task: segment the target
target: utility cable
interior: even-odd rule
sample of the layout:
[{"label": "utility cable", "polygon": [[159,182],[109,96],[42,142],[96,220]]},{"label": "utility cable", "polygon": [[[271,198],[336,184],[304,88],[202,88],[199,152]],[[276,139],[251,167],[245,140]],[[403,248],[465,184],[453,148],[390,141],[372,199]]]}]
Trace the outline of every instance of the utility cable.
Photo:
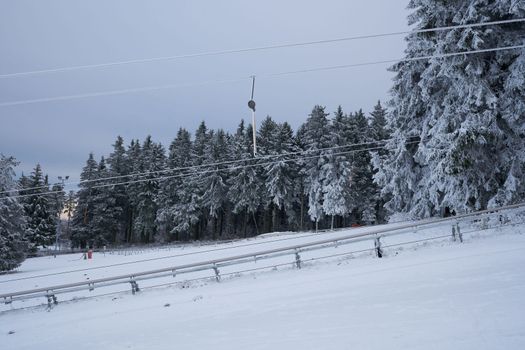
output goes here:
[{"label": "utility cable", "polygon": [[[118,95],[139,92],[169,89],[173,89],[185,87],[200,86],[212,84],[218,84],[230,82],[237,82],[252,79],[254,75],[250,75],[249,77],[245,77],[230,79],[206,81],[198,83],[175,84],[154,86],[97,92],[81,94],[31,99],[11,101],[0,103],[0,107],[6,107],[31,104],[79,99],[92,97],[96,97],[112,95]],[[415,57],[393,59],[352,64],[329,66],[299,70],[259,75],[256,76],[269,78],[306,73],[344,69],[359,67],[385,64],[390,63],[408,62],[422,60],[427,60],[437,58],[444,58],[457,56],[517,49],[525,48],[525,45],[509,46],[485,49],[473,50]]]},{"label": "utility cable", "polygon": [[525,18],[519,18],[506,20],[487,22],[481,22],[432,28],[411,30],[409,31],[401,31],[355,36],[321,40],[280,44],[247,48],[214,51],[158,57],[127,60],[103,63],[54,68],[38,70],[0,74],[0,78],[6,78],[27,76],[48,73],[54,73],[81,70],[111,67],[134,64],[168,61],[182,59],[224,55],[231,54],[253,52],[278,49],[299,47],[350,41],[404,35],[409,35],[442,31],[480,27],[525,22]]},{"label": "utility cable", "polygon": [[[308,150],[308,149],[299,151],[274,154],[263,155],[255,157],[217,162],[181,167],[161,169],[156,171],[138,172],[124,175],[120,175],[70,182],[65,182],[63,186],[67,186],[85,184],[95,182],[99,182],[139,176],[145,176],[153,174],[166,173],[177,171],[189,170],[193,170],[201,168],[205,168],[222,165],[228,165],[252,161],[258,161],[262,159],[269,159],[294,155],[299,155],[304,153],[319,152],[357,146],[374,145],[384,143],[394,139],[387,139],[383,140],[350,144],[321,148],[313,150]],[[2,194],[43,189],[48,189],[48,186],[38,186],[36,187],[0,191],[0,195]],[[418,136],[407,137],[408,140],[420,137]]]},{"label": "utility cable", "polygon": [[[186,177],[210,173],[232,171],[246,168],[271,165],[272,164],[292,162],[301,160],[305,160],[323,157],[324,156],[336,156],[349,154],[364,151],[371,151],[384,149],[384,145],[380,147],[375,147],[328,154],[322,154],[305,157],[301,157],[294,159],[287,159],[263,163],[258,163],[221,169],[214,169],[198,172],[200,173],[187,173],[168,176],[163,176],[141,179],[127,181],[116,183],[97,185],[92,186],[89,188],[102,188],[120,185],[133,184],[157,180],[161,181],[169,179]],[[17,195],[6,197],[1,197],[0,200],[5,199],[9,199],[22,198],[36,196],[43,196],[62,193],[62,191],[50,191],[41,193]],[[414,141],[410,142],[406,142],[405,144],[411,144],[418,143],[421,141]]]}]

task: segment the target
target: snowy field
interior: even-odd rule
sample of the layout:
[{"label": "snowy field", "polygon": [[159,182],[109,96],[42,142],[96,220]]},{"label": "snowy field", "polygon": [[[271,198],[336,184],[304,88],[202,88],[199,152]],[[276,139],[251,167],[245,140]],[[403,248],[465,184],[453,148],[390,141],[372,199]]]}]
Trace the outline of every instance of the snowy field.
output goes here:
[{"label": "snowy field", "polygon": [[[293,269],[293,255],[281,257],[277,262],[267,260],[268,267],[283,261],[291,263],[274,272],[270,269],[257,272],[228,275],[226,270],[220,283],[209,280],[186,282],[179,275],[180,283],[171,286],[152,289],[145,288],[138,294],[125,293],[60,303],[48,312],[45,307],[10,310],[4,304],[0,317],[0,349],[7,349],[269,349],[521,349],[525,348],[525,268],[525,228],[521,225],[469,233],[469,227],[464,227],[465,243],[454,243],[448,238],[388,248],[384,259],[373,258],[373,251],[305,263],[301,270]],[[0,276],[0,293],[144,270],[262,250],[362,232],[369,227],[331,233],[271,236],[220,245],[153,250],[135,255],[96,254],[92,261],[79,260],[77,255],[28,259],[15,274]],[[450,234],[450,224],[441,225],[416,232],[408,230],[401,235],[384,239],[386,245]],[[372,248],[372,241],[302,254],[302,259],[347,251]],[[59,272],[63,274],[32,278]],[[232,272],[244,267],[234,266]]]}]

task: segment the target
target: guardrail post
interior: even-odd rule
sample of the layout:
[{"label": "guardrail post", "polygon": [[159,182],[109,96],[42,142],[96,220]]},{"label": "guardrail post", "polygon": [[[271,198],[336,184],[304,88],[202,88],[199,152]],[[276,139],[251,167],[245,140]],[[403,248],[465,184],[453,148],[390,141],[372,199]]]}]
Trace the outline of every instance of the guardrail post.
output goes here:
[{"label": "guardrail post", "polygon": [[374,243],[376,254],[378,258],[382,258],[383,256],[383,252],[381,246],[381,242],[380,240],[381,236],[379,236],[375,238]]},{"label": "guardrail post", "polygon": [[137,282],[132,278],[129,282],[131,284],[132,294],[135,295],[137,291],[138,293],[140,290],[140,289]]},{"label": "guardrail post", "polygon": [[173,278],[177,277],[176,276],[176,270],[174,269],[173,268],[172,273]]},{"label": "guardrail post", "polygon": [[300,269],[301,269],[301,260],[298,249],[296,249],[295,252],[295,263],[297,268]]},{"label": "guardrail post", "polygon": [[220,272],[217,266],[216,265],[215,263],[213,266],[213,269],[215,273],[215,277],[217,282],[220,282]]},{"label": "guardrail post", "polygon": [[94,283],[89,283],[91,284],[88,284],[89,291],[93,291],[94,289]]},{"label": "guardrail post", "polygon": [[46,295],[48,304],[48,309],[51,309],[53,305],[57,305],[58,303],[57,297],[53,294],[48,294]]},{"label": "guardrail post", "polygon": [[454,225],[452,225],[452,239],[455,243],[456,239],[456,229]]}]

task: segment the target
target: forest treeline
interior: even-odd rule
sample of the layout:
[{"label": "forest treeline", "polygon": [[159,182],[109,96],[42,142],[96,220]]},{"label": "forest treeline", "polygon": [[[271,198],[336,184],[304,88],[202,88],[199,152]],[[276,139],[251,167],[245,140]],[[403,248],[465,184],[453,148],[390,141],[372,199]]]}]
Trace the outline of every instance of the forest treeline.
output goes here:
[{"label": "forest treeline", "polygon": [[181,127],[167,149],[149,136],[142,141],[133,139],[127,146],[121,137],[117,137],[111,153],[98,159],[91,153],[81,173],[79,191],[67,198],[57,183],[51,187],[39,164],[29,176],[22,175],[19,180],[21,199],[28,221],[32,246],[49,246],[54,242],[58,211],[65,205],[70,218],[67,233],[73,246],[100,246],[127,243],[141,243],[236,238],[276,231],[305,230],[346,227],[355,224],[370,224],[385,221],[379,188],[373,181],[372,155],[382,153],[388,134],[386,127],[386,111],[379,102],[368,116],[361,110],[346,115],[340,106],[330,117],[323,106],[315,106],[305,122],[295,133],[287,122],[277,123],[268,115],[256,130],[257,154],[253,153],[252,126],[241,120],[234,133],[209,129],[203,121],[193,134]]},{"label": "forest treeline", "polygon": [[[111,153],[98,159],[91,153],[81,173],[80,190],[76,193],[70,226],[70,238],[73,246],[101,246],[115,244],[220,239],[246,237],[267,232],[345,227],[355,224],[370,224],[384,221],[385,216],[378,187],[373,182],[372,154],[382,151],[387,137],[385,111],[380,102],[368,116],[362,111],[345,114],[340,106],[330,117],[323,106],[315,106],[305,123],[295,133],[287,122],[277,123],[268,115],[257,129],[257,154],[253,155],[252,126],[241,121],[234,133],[210,129],[202,122],[192,136],[185,128],[179,129],[176,136],[167,149],[149,136],[143,141],[132,140],[127,146],[121,136],[116,139]],[[40,169],[38,165],[30,176],[20,178],[21,193],[31,193],[33,187],[38,187]],[[31,202],[45,198],[40,195],[23,200],[28,208],[34,207]],[[49,241],[55,236],[50,222]],[[40,240],[47,233],[42,233],[34,239]],[[53,203],[52,196],[47,198],[49,203]]]}]

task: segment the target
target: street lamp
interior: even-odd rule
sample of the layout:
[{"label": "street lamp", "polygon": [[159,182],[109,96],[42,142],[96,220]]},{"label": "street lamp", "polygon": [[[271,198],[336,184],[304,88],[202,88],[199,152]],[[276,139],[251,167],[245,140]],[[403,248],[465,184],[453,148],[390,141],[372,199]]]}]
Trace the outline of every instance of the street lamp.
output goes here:
[{"label": "street lamp", "polygon": [[[56,251],[58,250],[59,246],[59,239],[61,228],[61,222],[60,217],[62,210],[58,198],[58,193],[56,193],[57,213],[57,224],[56,235],[55,248],[55,252],[54,256],[56,259]],[[60,191],[63,191],[65,186],[65,181],[69,179],[69,176],[61,177],[63,176],[58,176],[58,180],[60,181]]]},{"label": "street lamp", "polygon": [[252,76],[252,81],[251,98],[248,103],[248,107],[252,110],[252,127],[253,147],[253,152],[255,158],[257,152],[256,139],[256,135],[255,114],[255,108],[256,104],[254,100],[254,98],[255,76]]}]

